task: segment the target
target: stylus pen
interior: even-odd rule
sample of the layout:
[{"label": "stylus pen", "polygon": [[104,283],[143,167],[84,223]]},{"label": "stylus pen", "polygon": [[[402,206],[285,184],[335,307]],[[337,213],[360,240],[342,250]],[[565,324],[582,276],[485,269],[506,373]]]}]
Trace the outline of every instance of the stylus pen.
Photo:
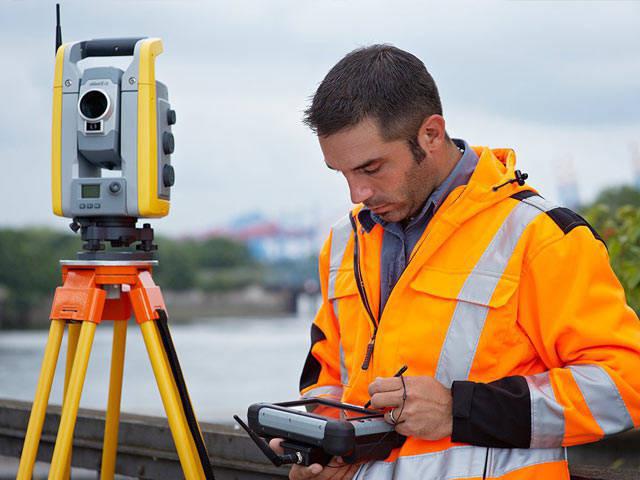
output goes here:
[{"label": "stylus pen", "polygon": [[[399,377],[403,375],[408,369],[408,367],[407,365],[403,365],[394,375],[394,377]],[[369,408],[371,404],[371,400],[369,400],[364,406],[363,408]]]}]

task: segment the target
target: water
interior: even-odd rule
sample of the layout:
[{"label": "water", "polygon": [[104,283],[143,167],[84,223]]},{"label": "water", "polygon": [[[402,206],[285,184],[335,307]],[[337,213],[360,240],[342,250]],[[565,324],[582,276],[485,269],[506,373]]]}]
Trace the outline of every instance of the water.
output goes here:
[{"label": "water", "polygon": [[[309,329],[311,318],[267,318],[259,319],[231,318],[171,326],[171,332],[197,417],[201,421],[232,423],[232,414],[246,415],[248,404],[264,401],[283,401],[298,398],[298,380],[309,346]],[[32,401],[40,369],[48,332],[44,331],[13,331],[0,333],[0,397]],[[136,323],[129,322],[126,347],[122,402],[122,411],[150,415],[165,415],[141,334]],[[108,321],[97,328],[80,407],[105,410],[107,401],[112,336],[112,327]],[[66,337],[62,346],[49,404],[61,404],[66,348]]]}]

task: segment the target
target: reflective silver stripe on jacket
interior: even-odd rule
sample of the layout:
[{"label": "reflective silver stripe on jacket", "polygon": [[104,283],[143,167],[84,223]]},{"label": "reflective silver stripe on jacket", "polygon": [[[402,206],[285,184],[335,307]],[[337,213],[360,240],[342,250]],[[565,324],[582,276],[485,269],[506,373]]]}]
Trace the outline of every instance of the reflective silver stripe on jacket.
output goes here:
[{"label": "reflective silver stripe on jacket", "polygon": [[571,371],[583,397],[592,415],[606,436],[633,428],[633,422],[630,414],[612,378],[600,365],[573,365],[568,367]]},{"label": "reflective silver stripe on jacket", "polygon": [[[340,323],[338,306],[339,300],[335,298],[335,286],[338,270],[342,263],[347,244],[352,232],[352,226],[348,215],[337,222],[332,228],[332,232],[329,265],[329,274],[327,294],[329,299],[332,303],[333,309],[336,318]],[[346,367],[344,350],[341,339],[339,345],[341,383],[347,386],[349,382],[348,371]]]},{"label": "reflective silver stripe on jacket", "polygon": [[540,448],[520,449],[514,448],[510,449],[494,448],[490,448],[487,465],[487,478],[494,478],[503,476],[522,468],[538,464],[555,462],[566,461],[566,448]]},{"label": "reflective silver stripe on jacket", "polygon": [[351,234],[352,230],[351,224],[348,215],[338,221],[332,228],[330,253],[329,274],[327,295],[329,300],[335,298],[335,283],[338,269],[339,269],[342,263],[347,244]]},{"label": "reflective silver stripe on jacket", "polygon": [[551,384],[549,372],[544,372],[539,374],[527,376],[525,378],[528,384],[530,394],[531,406],[531,441],[530,446],[533,448],[548,448],[561,446],[564,436],[565,429],[564,412],[563,408],[556,400],[552,385]]},{"label": "reflective silver stripe on jacket", "polygon": [[487,467],[487,478],[497,477],[525,467],[538,464],[566,460],[564,448],[548,449],[488,449],[484,447],[466,446],[456,446],[445,450],[417,455],[399,457],[396,461],[392,462],[377,461],[366,464],[361,467],[354,478],[356,480],[388,480],[392,479],[409,480],[446,480],[476,478],[482,478],[486,461]]},{"label": "reflective silver stripe on jacket", "polygon": [[458,300],[439,358],[435,378],[447,387],[451,387],[453,380],[466,380],[472,365],[488,311],[488,306],[496,287],[525,229],[543,211],[529,203],[519,202],[509,214],[494,236],[472,271],[467,278],[458,295]]},{"label": "reflective silver stripe on jacket", "polygon": [[342,387],[336,386],[320,386],[307,391],[301,398],[325,397],[329,396],[334,397],[339,400],[342,396],[343,391]]},{"label": "reflective silver stripe on jacket", "polygon": [[528,204],[538,209],[542,212],[547,212],[554,209],[558,207],[558,205],[551,202],[537,195],[521,200],[521,202]]},{"label": "reflective silver stripe on jacket", "polygon": [[[341,383],[344,385],[348,385],[349,380],[347,366],[346,368],[345,354],[344,349],[342,343],[342,339],[340,339],[339,346],[340,373],[341,379]],[[339,323],[340,322],[339,315],[339,299],[332,300],[333,306],[334,314]]]}]

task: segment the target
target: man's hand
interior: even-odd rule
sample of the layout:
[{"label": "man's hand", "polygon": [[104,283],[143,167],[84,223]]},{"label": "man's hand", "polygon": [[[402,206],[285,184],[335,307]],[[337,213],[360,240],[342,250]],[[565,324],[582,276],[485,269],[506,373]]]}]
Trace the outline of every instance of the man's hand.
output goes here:
[{"label": "man's hand", "polygon": [[[325,468],[319,464],[313,464],[308,466],[298,465],[293,465],[288,476],[290,480],[302,480],[306,479],[327,480],[348,480],[352,479],[358,469],[359,465],[351,465],[345,464],[341,457],[334,457]],[[284,440],[280,438],[276,438],[269,441],[269,445],[277,454],[283,454],[284,451],[280,444]]]},{"label": "man's hand", "polygon": [[393,409],[393,417],[391,417],[391,410],[385,413],[385,421],[395,425],[395,430],[399,433],[406,436],[414,436],[428,440],[437,440],[452,435],[452,400],[451,391],[445,387],[432,377],[424,376],[404,377],[406,388],[406,398],[403,402],[403,388],[402,379],[398,377],[378,378],[368,386],[371,399],[371,407],[376,409],[389,408]]}]

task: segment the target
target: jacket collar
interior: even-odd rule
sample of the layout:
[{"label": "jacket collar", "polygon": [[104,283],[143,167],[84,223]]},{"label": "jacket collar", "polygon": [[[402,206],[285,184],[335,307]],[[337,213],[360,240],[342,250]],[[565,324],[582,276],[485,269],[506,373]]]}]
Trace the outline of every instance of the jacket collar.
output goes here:
[{"label": "jacket collar", "polygon": [[[514,150],[505,148],[497,149],[474,146],[472,148],[479,157],[477,165],[467,185],[457,187],[447,196],[436,215],[442,217],[449,223],[458,226],[487,208],[522,190],[535,190],[527,185],[520,186],[516,183],[510,183],[496,190],[493,188],[515,177],[516,156]],[[367,232],[381,226],[373,223],[362,226]],[[361,203],[352,210],[353,215],[358,218],[358,214],[364,207]]]}]

